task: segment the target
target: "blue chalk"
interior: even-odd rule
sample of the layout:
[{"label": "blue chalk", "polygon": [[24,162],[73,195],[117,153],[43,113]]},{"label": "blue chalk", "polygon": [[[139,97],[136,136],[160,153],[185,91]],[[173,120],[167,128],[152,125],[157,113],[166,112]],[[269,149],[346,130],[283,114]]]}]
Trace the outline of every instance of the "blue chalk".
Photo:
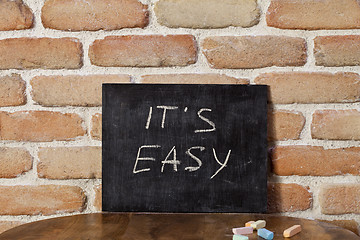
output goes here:
[{"label": "blue chalk", "polygon": [[250,239],[246,236],[240,235],[233,235],[233,240],[247,240]]},{"label": "blue chalk", "polygon": [[262,229],[258,229],[257,233],[258,235],[259,236],[267,240],[272,240],[274,237],[274,233],[264,228],[260,228]]}]

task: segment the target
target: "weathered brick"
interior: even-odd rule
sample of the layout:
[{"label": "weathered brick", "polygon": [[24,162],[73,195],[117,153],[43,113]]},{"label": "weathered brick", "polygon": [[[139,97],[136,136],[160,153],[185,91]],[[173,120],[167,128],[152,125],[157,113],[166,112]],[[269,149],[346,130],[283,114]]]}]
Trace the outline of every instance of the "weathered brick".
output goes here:
[{"label": "weathered brick", "polygon": [[128,36],[112,36],[106,37],[102,40],[96,40],[90,47],[89,52],[89,56],[92,64],[99,66],[110,67],[156,67],[179,66],[184,66],[195,63],[197,58],[197,52],[195,38],[191,35],[169,35],[165,36],[157,35],[132,35]]},{"label": "weathered brick", "polygon": [[360,35],[351,35],[349,36],[319,36],[314,39],[314,53],[316,61],[316,65],[332,67],[335,66],[351,66],[360,65]]},{"label": "weathered brick", "polygon": [[10,229],[23,224],[26,222],[14,221],[0,221],[0,234]]},{"label": "weathered brick", "polygon": [[274,66],[284,67],[285,66],[301,66],[305,64],[307,59],[306,48],[306,44],[304,39],[284,36],[217,36],[206,38],[202,43],[203,52],[211,66],[211,67],[220,69],[225,68],[235,69],[240,68],[260,68]]},{"label": "weathered brick", "polygon": [[319,221],[329,223],[337,226],[340,227],[344,228],[353,232],[358,235],[360,234],[359,230],[359,226],[357,222],[354,220],[330,220],[316,219]]},{"label": "weathered brick", "polygon": [[84,193],[80,187],[60,185],[43,185],[37,186],[27,185],[25,186],[0,186],[0,214],[5,215],[35,215],[39,214],[46,215],[76,212],[84,210],[86,198]]},{"label": "weathered brick", "polygon": [[0,2],[0,31],[18,30],[27,29],[31,28],[31,27],[33,23],[33,15],[31,10],[28,6],[24,4],[22,0],[3,0],[1,1]]},{"label": "weathered brick", "polygon": [[78,39],[72,38],[13,38],[9,39],[0,40],[0,69],[32,69],[36,68],[51,69],[61,69],[65,68],[70,69],[76,69],[82,67],[82,45]]},{"label": "weathered brick", "polygon": [[120,1],[116,0],[86,0],[88,1],[70,0],[65,1],[61,0],[47,0],[42,9],[42,16],[41,16],[44,27],[61,30],[80,31],[88,30],[92,31],[97,30],[115,30],[125,28],[132,28],[137,27],[144,28],[148,23],[148,17],[147,6],[136,0],[124,0]]},{"label": "weathered brick", "polygon": [[37,76],[31,80],[32,92],[33,100],[39,104],[46,106],[64,106],[68,105],[79,106],[102,106],[102,83],[130,83],[130,76],[126,75],[86,75],[88,76],[73,75],[69,76]]},{"label": "weathered brick", "polygon": [[268,212],[274,213],[275,212],[290,212],[301,211],[306,210],[310,208],[312,204],[312,195],[309,191],[308,187],[306,187],[296,184],[271,183],[268,183]]},{"label": "weathered brick", "polygon": [[332,184],[330,185],[326,185],[322,187],[320,193],[319,197],[321,209],[322,214],[344,214],[353,213],[360,214],[360,184]]},{"label": "weathered brick", "polygon": [[336,74],[320,72],[282,72],[278,73],[268,73],[262,74],[255,79],[255,83],[269,85],[270,97],[270,101],[277,104],[304,103],[324,103],[347,102],[356,102],[360,100],[360,78],[359,74],[353,73],[334,73]]},{"label": "weathered brick", "polygon": [[0,140],[31,141],[37,142],[41,141],[66,140],[71,140],[79,136],[83,136],[86,132],[82,126],[82,119],[76,114],[43,111],[21,111],[12,113],[4,112],[0,112]]},{"label": "weathered brick", "polygon": [[273,172],[278,175],[282,175],[286,176],[291,175],[295,175],[306,176],[310,175],[315,176],[327,176],[351,174],[354,175],[360,175],[360,148],[356,147],[336,149],[325,149],[319,146],[276,146],[271,153]]},{"label": "weathered brick", "polygon": [[101,178],[101,147],[58,147],[56,148],[40,148],[38,156],[39,156],[38,171],[38,175],[40,178],[55,179],[82,179]]},{"label": "weathered brick", "polygon": [[0,148],[0,178],[14,178],[20,175],[25,172],[29,171],[32,167],[32,158],[30,154],[26,149],[22,148],[10,148],[2,147],[4,148]]},{"label": "weathered brick", "polygon": [[95,199],[94,204],[95,210],[100,211],[102,210],[102,186],[101,184],[99,185],[95,185],[94,187],[95,195]]},{"label": "weathered brick", "polygon": [[309,30],[324,29],[343,29],[360,28],[360,4],[358,0],[320,0],[291,1],[287,0],[272,0],[267,12],[267,23],[269,26],[286,29],[305,29]]},{"label": "weathered brick", "polygon": [[24,105],[26,102],[26,98],[25,93],[26,85],[25,81],[23,81],[20,75],[16,74],[12,74],[11,76],[0,77],[0,106],[2,107],[9,106],[13,106]]},{"label": "weathered brick", "polygon": [[282,110],[275,111],[270,111],[268,114],[268,141],[274,141],[291,140],[289,139],[295,140],[300,138],[300,135],[305,123],[305,118],[301,112],[290,111]]},{"label": "weathered brick", "polygon": [[354,109],[352,110],[319,110],[314,112],[313,116],[311,128],[311,132],[312,138],[317,139],[342,140],[360,140],[360,112]]},{"label": "weathered brick", "polygon": [[260,12],[256,0],[239,0],[235,1],[231,0],[225,0],[221,1],[215,0],[160,0],[155,5],[155,12],[159,23],[169,27],[200,28],[221,28],[230,26],[243,27],[250,27],[258,23]]},{"label": "weathered brick", "polygon": [[102,114],[96,114],[92,116],[91,125],[91,133],[90,133],[93,139],[97,140],[101,140],[102,138]]},{"label": "weathered brick", "polygon": [[245,79],[241,79],[232,77],[222,74],[161,74],[157,75],[145,75],[141,77],[141,83],[150,83],[179,84],[248,84],[249,80]]}]

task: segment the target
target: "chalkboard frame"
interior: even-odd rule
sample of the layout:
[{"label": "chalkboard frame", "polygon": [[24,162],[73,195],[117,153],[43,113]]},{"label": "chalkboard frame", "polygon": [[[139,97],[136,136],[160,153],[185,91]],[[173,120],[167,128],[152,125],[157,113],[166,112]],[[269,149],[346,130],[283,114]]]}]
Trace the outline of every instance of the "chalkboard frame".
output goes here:
[{"label": "chalkboard frame", "polygon": [[[236,85],[214,84],[201,85],[197,84],[190,85],[188,84],[103,84],[103,122],[102,127],[103,155],[102,176],[103,186],[102,203],[103,211],[137,212],[174,212],[178,213],[191,212],[207,213],[208,212],[266,212],[267,204],[267,86],[263,85]],[[149,91],[154,91],[154,89],[163,89],[167,87],[172,88],[185,88],[191,91],[191,89],[207,88],[250,89],[256,89],[258,95],[257,97],[261,98],[254,107],[259,108],[261,105],[261,119],[257,119],[261,122],[261,132],[258,137],[260,137],[262,146],[259,155],[262,155],[261,169],[259,169],[260,175],[257,177],[261,184],[253,187],[261,193],[256,198],[251,199],[250,204],[247,208],[234,206],[226,207],[199,207],[197,204],[197,208],[193,209],[185,208],[173,208],[158,206],[154,208],[143,207],[123,207],[116,202],[120,199],[117,198],[114,205],[114,185],[109,178],[109,169],[104,163],[109,151],[106,147],[108,144],[108,135],[112,133],[108,129],[108,123],[106,117],[108,109],[107,108],[114,99],[108,97],[108,90],[115,87],[128,88],[125,92],[131,91],[130,88],[137,88],[150,89]],[[233,199],[233,202],[238,200]]]}]

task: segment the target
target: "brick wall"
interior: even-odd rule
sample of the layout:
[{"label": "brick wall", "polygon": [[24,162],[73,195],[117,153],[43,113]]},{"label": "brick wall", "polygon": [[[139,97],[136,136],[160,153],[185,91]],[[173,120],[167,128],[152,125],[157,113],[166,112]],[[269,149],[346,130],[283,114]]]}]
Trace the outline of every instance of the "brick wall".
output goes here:
[{"label": "brick wall", "polygon": [[71,214],[101,211],[101,82],[157,83],[202,83],[265,84],[270,85],[269,114],[269,152],[272,169],[269,179],[269,212],[290,216],[323,219],[356,231],[360,218],[360,48],[360,2],[356,0],[307,0],[301,1],[271,0],[127,0],[23,0],[2,0],[0,4],[0,202],[0,231],[30,221]]}]

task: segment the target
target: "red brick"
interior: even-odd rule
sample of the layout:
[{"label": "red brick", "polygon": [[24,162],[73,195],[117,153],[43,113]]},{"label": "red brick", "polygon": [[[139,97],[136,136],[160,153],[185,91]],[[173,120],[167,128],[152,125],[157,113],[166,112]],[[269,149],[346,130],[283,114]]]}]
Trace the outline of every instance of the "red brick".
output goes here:
[{"label": "red brick", "polygon": [[165,36],[157,35],[131,35],[129,36],[109,36],[102,40],[96,40],[90,47],[89,52],[89,56],[92,64],[105,67],[157,67],[180,66],[185,66],[196,62],[197,54],[195,39],[192,35],[169,35]]},{"label": "red brick", "polygon": [[269,100],[273,103],[280,104],[303,103],[326,103],[349,102],[357,102],[360,98],[360,78],[359,74],[353,73],[334,73],[336,74],[320,72],[282,72],[278,73],[268,73],[262,74],[255,79],[256,84],[265,84],[269,86],[270,94]]},{"label": "red brick", "polygon": [[215,0],[183,0],[179,1],[167,0],[161,0],[155,3],[155,8],[154,8],[158,22],[163,25],[170,27],[201,28],[221,28],[230,26],[245,27],[251,27],[259,22],[260,12],[256,0],[236,0],[238,1],[226,0],[221,1]]},{"label": "red brick", "polygon": [[306,210],[310,208],[312,203],[312,195],[309,191],[308,187],[306,187],[296,184],[271,183],[268,183],[268,212],[272,213],[277,212],[293,212]]},{"label": "red brick", "polygon": [[346,214],[351,213],[360,214],[360,184],[332,184],[330,185],[326,185],[322,187],[319,197],[321,209],[322,214]]},{"label": "red brick", "polygon": [[115,30],[125,28],[130,28],[139,27],[144,28],[148,23],[148,17],[147,6],[136,0],[124,0],[120,1],[116,0],[89,0],[85,1],[71,0],[47,0],[42,9],[42,22],[44,27],[61,30],[80,31],[88,30],[92,31],[97,30]]},{"label": "red brick", "polygon": [[25,81],[23,81],[20,75],[16,74],[12,74],[11,76],[7,76],[3,77],[0,78],[0,107],[11,106],[15,106],[24,105],[26,102],[26,98],[25,93],[26,85]]},{"label": "red brick", "polygon": [[314,53],[316,60],[316,65],[332,67],[335,66],[353,66],[360,65],[360,36],[350,35],[352,36],[322,36],[314,38]]},{"label": "red brick", "polygon": [[0,234],[10,229],[25,223],[26,222],[14,221],[0,221]]},{"label": "red brick", "polygon": [[310,176],[327,176],[351,174],[354,175],[360,175],[360,148],[356,147],[336,149],[325,149],[319,146],[277,146],[272,150],[271,159],[272,157],[273,172],[278,175],[282,175],[286,176],[291,175]]},{"label": "red brick", "polygon": [[330,220],[316,219],[319,221],[329,223],[335,225],[339,227],[344,228],[355,233],[355,234],[359,235],[359,227],[358,223],[354,220]]},{"label": "red brick", "polygon": [[39,104],[46,106],[65,106],[69,105],[78,106],[102,106],[102,83],[130,83],[130,76],[126,75],[89,75],[85,76],[75,75],[70,75],[68,76],[37,76],[31,80],[32,92],[33,100]]},{"label": "red brick", "polygon": [[314,112],[312,121],[311,130],[312,138],[317,139],[340,140],[360,140],[360,112],[354,109],[352,110],[319,110]]},{"label": "red brick", "polygon": [[94,206],[97,211],[101,211],[102,209],[102,186],[101,184],[99,185],[94,186],[95,196]]},{"label": "red brick", "polygon": [[83,136],[86,132],[82,126],[82,119],[76,114],[43,111],[21,111],[12,113],[4,112],[0,112],[0,139],[3,140],[30,141],[38,142],[43,141],[47,142],[48,141],[59,140],[57,141],[66,140],[72,140],[79,136]]},{"label": "red brick", "polygon": [[261,68],[273,66],[277,66],[281,67],[288,66],[303,66],[306,62],[307,57],[305,40],[301,38],[297,38],[282,36],[217,36],[215,37],[209,37],[204,40],[202,44],[203,52],[211,66],[211,67],[220,69],[225,68],[236,69],[241,68],[245,69],[250,68]]},{"label": "red brick", "polygon": [[97,140],[101,140],[102,138],[102,114],[96,114],[92,116],[91,125],[91,133],[90,133],[93,139]]},{"label": "red brick", "polygon": [[82,65],[82,45],[78,39],[72,38],[12,38],[8,39],[0,40],[0,69],[33,69],[37,68],[50,69],[79,69]]},{"label": "red brick", "polygon": [[286,0],[272,0],[267,12],[267,23],[269,26],[286,29],[305,29],[309,30],[324,29],[345,29],[360,28],[360,4],[358,0],[312,0],[300,1],[296,0],[292,1]]},{"label": "red brick", "polygon": [[2,0],[0,3],[0,31],[18,30],[27,29],[31,28],[31,27],[33,23],[33,18],[34,18],[31,10],[28,6],[24,4],[22,0]]},{"label": "red brick", "polygon": [[241,79],[232,77],[222,74],[161,74],[157,75],[145,75],[141,77],[141,83],[154,83],[175,84],[249,84],[249,80],[245,79]]},{"label": "red brick", "polygon": [[101,178],[101,147],[58,147],[56,148],[40,148],[38,156],[39,156],[38,171],[38,175],[40,178],[55,179],[82,179]]},{"label": "red brick", "polygon": [[22,148],[10,148],[2,147],[4,148],[0,148],[0,178],[14,178],[20,175],[25,172],[29,171],[32,167],[32,158],[30,154],[26,149]]},{"label": "red brick", "polygon": [[75,186],[55,185],[45,185],[37,186],[28,185],[24,186],[0,186],[0,214],[5,215],[37,215],[39,214],[46,215],[76,212],[84,210],[86,198],[84,193],[81,188]]},{"label": "red brick", "polygon": [[302,113],[293,111],[279,110],[275,111],[268,112],[268,140],[271,141],[296,140],[299,139],[303,128],[305,123],[305,118]]}]

